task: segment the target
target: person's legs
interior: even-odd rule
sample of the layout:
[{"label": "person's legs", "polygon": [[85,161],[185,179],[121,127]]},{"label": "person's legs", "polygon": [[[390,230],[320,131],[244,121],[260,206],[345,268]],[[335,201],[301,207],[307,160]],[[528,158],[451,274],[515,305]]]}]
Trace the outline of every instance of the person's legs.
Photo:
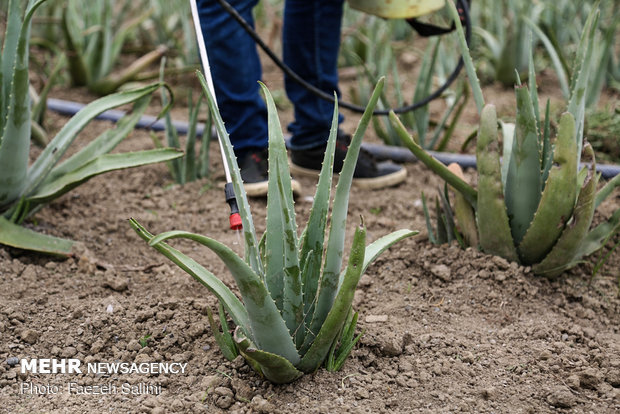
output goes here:
[{"label": "person's legs", "polygon": [[[262,76],[261,65],[255,43],[236,21],[214,0],[197,0],[198,9],[220,113],[223,119],[238,158],[242,160],[248,152],[266,148],[268,143],[266,108],[263,100],[259,93],[259,86],[257,82]],[[259,0],[229,0],[229,3],[253,26],[252,10]]]},{"label": "person's legs", "polygon": [[[283,40],[283,56],[286,63],[305,80],[331,95],[335,90],[339,98],[337,62],[339,51],[344,0],[286,0],[285,5]],[[295,108],[295,121],[289,125],[289,131],[293,134],[290,142],[291,156],[291,171],[296,174],[315,176],[321,167],[333,115],[333,103],[318,97],[291,79],[285,77],[285,85],[288,96]],[[354,184],[369,189],[385,188],[402,182],[406,176],[406,170],[402,167],[389,162],[377,163],[371,155],[362,150],[358,158],[354,175]],[[334,171],[340,172],[349,144],[350,136],[339,129],[334,162]]]},{"label": "person's legs", "polygon": [[[286,64],[301,77],[330,95],[336,90],[339,96],[337,63],[340,43],[341,24],[344,0],[285,0],[283,38],[283,57]],[[290,144],[292,149],[300,150],[324,145],[327,140],[333,114],[333,104],[316,96],[291,79],[285,76],[285,85],[288,96],[295,108],[295,121],[287,127],[292,135]]]}]

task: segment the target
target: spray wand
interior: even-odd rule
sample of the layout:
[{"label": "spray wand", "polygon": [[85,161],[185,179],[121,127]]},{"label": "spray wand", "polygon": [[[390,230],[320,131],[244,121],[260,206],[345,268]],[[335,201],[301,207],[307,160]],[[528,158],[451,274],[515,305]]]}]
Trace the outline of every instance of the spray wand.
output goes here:
[{"label": "spray wand", "polygon": [[[217,134],[219,144],[226,177],[225,192],[226,201],[230,207],[230,211],[229,221],[231,230],[238,230],[242,229],[242,220],[239,211],[233,186],[229,167],[223,150],[223,146],[221,141],[221,137]],[[217,104],[210,68],[206,47],[203,35],[196,3],[196,0],[190,0],[190,4],[197,41],[202,66],[209,91],[214,98]],[[206,131],[202,138],[207,140],[211,131]]]}]

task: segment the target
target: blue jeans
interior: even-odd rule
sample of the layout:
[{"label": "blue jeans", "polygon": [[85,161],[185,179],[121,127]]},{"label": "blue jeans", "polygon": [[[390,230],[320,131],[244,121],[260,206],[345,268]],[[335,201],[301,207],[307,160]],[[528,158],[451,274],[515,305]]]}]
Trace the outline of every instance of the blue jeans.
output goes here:
[{"label": "blue jeans", "polygon": [[[237,22],[214,0],[198,0],[197,4],[219,108],[238,157],[249,150],[268,147],[266,108],[257,83],[262,77],[262,70],[255,43]],[[295,72],[305,80],[331,95],[335,90],[339,97],[337,64],[340,42],[341,24],[344,0],[286,0],[284,12],[283,45],[283,60]],[[292,135],[290,147],[294,149],[305,149],[324,145],[328,136],[333,114],[333,104],[313,95],[294,81],[285,76],[285,90],[295,109],[295,121],[287,126]],[[229,0],[230,4],[253,26],[252,10],[259,0]]]}]

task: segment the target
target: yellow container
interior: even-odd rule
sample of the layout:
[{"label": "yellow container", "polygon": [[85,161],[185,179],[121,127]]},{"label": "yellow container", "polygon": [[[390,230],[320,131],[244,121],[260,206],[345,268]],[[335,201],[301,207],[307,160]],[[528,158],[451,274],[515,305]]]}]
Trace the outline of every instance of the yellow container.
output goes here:
[{"label": "yellow container", "polygon": [[352,8],[361,11],[384,18],[395,19],[412,18],[427,14],[440,9],[444,6],[446,0],[347,0]]}]

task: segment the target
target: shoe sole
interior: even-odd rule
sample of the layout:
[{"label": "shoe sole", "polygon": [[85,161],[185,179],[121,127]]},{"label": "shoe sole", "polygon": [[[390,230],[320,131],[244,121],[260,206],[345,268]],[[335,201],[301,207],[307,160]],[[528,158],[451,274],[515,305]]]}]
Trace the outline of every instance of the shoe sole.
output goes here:
[{"label": "shoe sole", "polygon": [[[268,190],[268,181],[253,183],[244,183],[244,188],[248,197],[263,197],[267,196]],[[301,193],[301,186],[299,182],[295,180],[291,180],[291,186],[294,196],[299,196]]]},{"label": "shoe sole", "polygon": [[[402,169],[393,173],[378,177],[372,178],[353,178],[352,184],[359,188],[372,190],[385,188],[397,185],[404,181],[407,175],[406,169],[402,167]],[[319,171],[297,166],[291,162],[290,167],[291,173],[301,176],[316,178],[319,173]]]}]

